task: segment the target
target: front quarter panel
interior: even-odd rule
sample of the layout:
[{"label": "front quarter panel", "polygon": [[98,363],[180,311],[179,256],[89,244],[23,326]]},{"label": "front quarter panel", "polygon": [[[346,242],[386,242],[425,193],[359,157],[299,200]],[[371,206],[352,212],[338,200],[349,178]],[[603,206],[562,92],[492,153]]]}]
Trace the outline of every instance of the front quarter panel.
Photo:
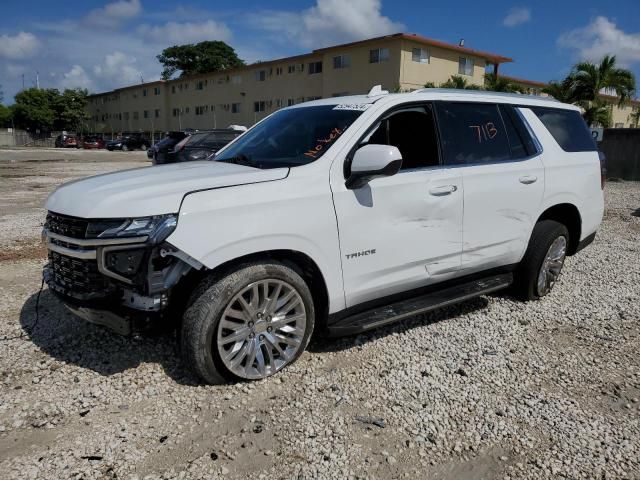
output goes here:
[{"label": "front quarter panel", "polygon": [[187,195],[181,205],[177,229],[168,239],[170,243],[211,269],[229,261],[251,254],[273,250],[291,250],[304,253],[316,263],[324,278],[328,292],[330,314],[344,308],[344,297],[336,221],[327,177],[321,175],[311,166],[293,168],[289,177],[281,180],[195,192]]}]

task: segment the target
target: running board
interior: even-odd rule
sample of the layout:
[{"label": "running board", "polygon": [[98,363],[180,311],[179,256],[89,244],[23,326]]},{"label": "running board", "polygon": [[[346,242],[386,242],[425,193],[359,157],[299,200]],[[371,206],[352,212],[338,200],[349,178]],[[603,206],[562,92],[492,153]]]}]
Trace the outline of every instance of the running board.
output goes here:
[{"label": "running board", "polygon": [[419,314],[464,301],[508,287],[513,281],[513,273],[506,273],[480,279],[435,291],[419,296],[362,312],[343,319],[337,323],[328,327],[329,336],[339,336],[356,334],[401,320]]}]

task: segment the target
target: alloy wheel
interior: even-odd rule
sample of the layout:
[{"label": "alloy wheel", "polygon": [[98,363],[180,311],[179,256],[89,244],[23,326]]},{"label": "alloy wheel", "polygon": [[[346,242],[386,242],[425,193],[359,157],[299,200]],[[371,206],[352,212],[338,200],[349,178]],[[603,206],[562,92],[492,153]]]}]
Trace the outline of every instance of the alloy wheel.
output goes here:
[{"label": "alloy wheel", "polygon": [[217,348],[223,363],[233,374],[245,379],[260,379],[274,374],[295,359],[302,345],[307,323],[307,314],[301,295],[293,286],[286,282],[276,279],[265,279],[250,284],[240,291],[227,305],[218,326],[217,339]]},{"label": "alloy wheel", "polygon": [[550,292],[561,271],[566,256],[567,242],[565,236],[559,236],[553,241],[548,250],[539,272],[537,282],[538,295],[542,297]]}]

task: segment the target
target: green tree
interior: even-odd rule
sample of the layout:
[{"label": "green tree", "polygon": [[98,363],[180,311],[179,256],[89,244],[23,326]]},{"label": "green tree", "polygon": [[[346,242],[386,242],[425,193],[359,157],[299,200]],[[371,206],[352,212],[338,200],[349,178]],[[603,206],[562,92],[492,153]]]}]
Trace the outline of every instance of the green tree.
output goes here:
[{"label": "green tree", "polygon": [[556,81],[549,82],[549,83],[546,87],[542,89],[543,92],[551,96],[557,100],[564,103],[573,103],[578,101],[575,88],[575,77],[571,74],[560,82]]},{"label": "green tree", "polygon": [[485,82],[484,89],[490,91],[500,92],[515,93],[522,93],[523,91],[522,87],[521,87],[505,77],[499,76],[493,73],[488,73],[484,75]]},{"label": "green tree", "polygon": [[574,87],[578,100],[585,101],[595,101],[602,92],[610,92],[614,94],[618,97],[620,107],[627,102],[634,96],[636,88],[636,82],[634,74],[629,70],[616,67],[616,56],[606,55],[599,64],[595,64],[588,62],[583,62],[576,64],[571,75],[574,80]]},{"label": "green tree", "polygon": [[597,99],[593,101],[584,101],[576,103],[583,108],[583,113],[582,115],[586,123],[591,126],[597,126],[605,128],[610,128],[612,124],[612,110],[611,105],[607,104],[601,100]]},{"label": "green tree", "polygon": [[164,80],[171,78],[177,71],[181,72],[179,76],[184,76],[202,73],[216,72],[239,67],[245,65],[244,61],[239,58],[233,48],[224,42],[220,41],[205,41],[195,44],[177,45],[164,49],[161,54],[156,57],[163,66],[162,77]]},{"label": "green tree", "polygon": [[55,113],[54,130],[64,130],[81,131],[86,129],[87,122],[91,116],[86,112],[88,90],[76,88],[77,89],[66,89],[60,94],[51,98],[51,106]]},{"label": "green tree", "polygon": [[0,127],[6,127],[10,126],[11,118],[11,110],[7,107],[4,105],[0,103]]},{"label": "green tree", "polygon": [[30,88],[20,91],[15,97],[15,102],[11,108],[14,121],[16,127],[32,131],[39,129],[45,131],[49,131],[53,128],[55,117],[55,113],[51,105],[51,99],[60,94],[56,89],[44,89]]},{"label": "green tree", "polygon": [[632,126],[635,126],[635,128],[639,128],[640,126],[640,107],[636,106],[635,108],[634,106],[634,111],[630,114],[628,118]]},{"label": "green tree", "polygon": [[424,88],[436,88],[436,84],[433,82],[428,82],[424,84]]},{"label": "green tree", "polygon": [[458,75],[452,75],[447,81],[439,85],[442,88],[458,89],[479,90],[482,88],[477,85],[469,83],[466,78]]}]

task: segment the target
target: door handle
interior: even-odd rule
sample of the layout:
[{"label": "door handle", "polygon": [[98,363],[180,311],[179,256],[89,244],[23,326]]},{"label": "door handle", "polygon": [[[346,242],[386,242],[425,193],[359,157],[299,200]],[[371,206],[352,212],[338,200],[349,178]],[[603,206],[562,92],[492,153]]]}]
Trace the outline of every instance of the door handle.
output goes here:
[{"label": "door handle", "polygon": [[527,185],[527,184],[531,184],[537,181],[537,177],[533,175],[524,175],[526,176],[521,176],[519,179],[520,183]]},{"label": "door handle", "polygon": [[434,196],[443,196],[448,195],[458,190],[456,185],[445,185],[447,186],[442,186],[431,188],[429,191],[430,194]]}]

